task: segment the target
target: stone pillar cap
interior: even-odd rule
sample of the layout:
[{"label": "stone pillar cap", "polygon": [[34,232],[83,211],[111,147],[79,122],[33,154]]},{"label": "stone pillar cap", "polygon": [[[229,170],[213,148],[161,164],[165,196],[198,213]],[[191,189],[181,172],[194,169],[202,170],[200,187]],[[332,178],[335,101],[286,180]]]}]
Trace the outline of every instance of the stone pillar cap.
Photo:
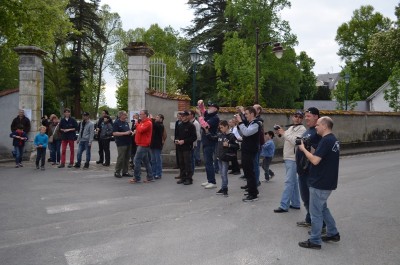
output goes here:
[{"label": "stone pillar cap", "polygon": [[42,57],[48,54],[47,52],[35,46],[19,46],[14,48],[14,51],[20,55],[35,55],[41,57]]},{"label": "stone pillar cap", "polygon": [[130,42],[128,46],[128,47],[121,49],[129,56],[142,56],[151,57],[153,54],[154,56],[154,50],[145,42]]}]

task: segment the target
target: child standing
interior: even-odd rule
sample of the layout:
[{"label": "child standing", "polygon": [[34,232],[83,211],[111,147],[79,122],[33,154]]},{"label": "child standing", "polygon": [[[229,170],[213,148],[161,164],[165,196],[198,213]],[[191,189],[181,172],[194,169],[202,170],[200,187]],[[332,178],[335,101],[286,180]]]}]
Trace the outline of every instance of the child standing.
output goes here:
[{"label": "child standing", "polygon": [[35,146],[37,151],[36,164],[36,169],[39,169],[39,161],[41,161],[41,170],[45,170],[44,166],[45,164],[46,149],[48,144],[48,137],[46,133],[47,128],[44,126],[40,126],[40,130],[38,134],[35,136],[34,143]]},{"label": "child standing", "polygon": [[216,150],[216,156],[218,161],[222,182],[221,189],[215,194],[220,195],[224,195],[226,198],[228,195],[228,168],[229,162],[236,158],[239,145],[237,142],[236,138],[233,133],[230,133],[229,123],[225,120],[221,120],[219,124],[219,128],[220,134],[213,136],[207,132],[209,131],[206,128],[207,137],[217,138],[218,142]]},{"label": "child standing", "polygon": [[274,133],[275,132],[269,131],[264,134],[265,142],[262,148],[260,156],[263,157],[262,168],[264,169],[265,173],[264,172],[265,178],[265,182],[269,182],[274,176],[275,175],[273,171],[269,169],[270,164],[274,155],[275,149],[275,145],[273,141]]},{"label": "child standing", "polygon": [[23,125],[18,125],[16,131],[12,132],[10,135],[11,138],[13,138],[13,142],[14,150],[13,154],[15,154],[15,156],[16,168],[23,167],[22,163],[22,159],[23,151],[25,143],[28,139],[27,135],[23,130]]}]

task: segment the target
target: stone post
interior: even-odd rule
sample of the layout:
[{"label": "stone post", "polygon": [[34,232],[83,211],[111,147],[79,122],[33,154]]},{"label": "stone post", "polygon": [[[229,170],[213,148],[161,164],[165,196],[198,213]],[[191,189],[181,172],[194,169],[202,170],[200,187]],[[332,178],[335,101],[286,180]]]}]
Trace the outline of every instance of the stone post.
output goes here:
[{"label": "stone post", "polygon": [[31,120],[31,130],[28,136],[30,140],[26,143],[25,150],[26,155],[30,157],[33,150],[33,140],[36,134],[38,133],[41,122],[43,99],[44,70],[42,60],[42,58],[48,53],[37,47],[31,46],[20,46],[13,49],[19,56],[19,109],[25,109],[25,115]]},{"label": "stone post", "polygon": [[150,72],[149,59],[154,53],[153,49],[144,42],[131,42],[123,51],[129,56],[128,65],[128,115],[130,115],[129,120],[132,118],[131,113],[133,111],[138,111],[142,109],[146,109],[145,94],[146,91],[149,87],[149,76]]}]

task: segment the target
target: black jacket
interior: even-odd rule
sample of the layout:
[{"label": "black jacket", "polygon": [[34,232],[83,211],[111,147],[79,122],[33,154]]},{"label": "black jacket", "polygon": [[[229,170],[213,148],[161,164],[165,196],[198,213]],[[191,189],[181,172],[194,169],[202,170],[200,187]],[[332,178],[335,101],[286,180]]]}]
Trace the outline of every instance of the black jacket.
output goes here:
[{"label": "black jacket", "polygon": [[180,123],[178,127],[176,132],[176,136],[175,140],[184,140],[184,144],[182,145],[176,145],[177,150],[192,150],[193,148],[193,142],[197,141],[196,129],[194,125],[189,120],[188,122],[184,122]]},{"label": "black jacket", "polygon": [[17,117],[13,119],[11,126],[11,131],[13,132],[17,130],[19,125],[22,125],[23,127],[23,131],[27,133],[29,133],[31,129],[31,123],[29,119],[25,116],[24,115],[22,119],[20,119],[18,115]]}]

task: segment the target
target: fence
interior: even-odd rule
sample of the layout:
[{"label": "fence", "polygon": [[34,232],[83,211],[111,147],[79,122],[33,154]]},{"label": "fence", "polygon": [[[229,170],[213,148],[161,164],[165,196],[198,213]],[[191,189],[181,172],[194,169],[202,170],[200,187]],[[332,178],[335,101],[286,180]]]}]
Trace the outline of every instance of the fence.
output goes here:
[{"label": "fence", "polygon": [[149,88],[153,90],[156,90],[157,92],[166,93],[166,65],[161,58],[152,58],[149,63],[150,67],[149,84]]}]

